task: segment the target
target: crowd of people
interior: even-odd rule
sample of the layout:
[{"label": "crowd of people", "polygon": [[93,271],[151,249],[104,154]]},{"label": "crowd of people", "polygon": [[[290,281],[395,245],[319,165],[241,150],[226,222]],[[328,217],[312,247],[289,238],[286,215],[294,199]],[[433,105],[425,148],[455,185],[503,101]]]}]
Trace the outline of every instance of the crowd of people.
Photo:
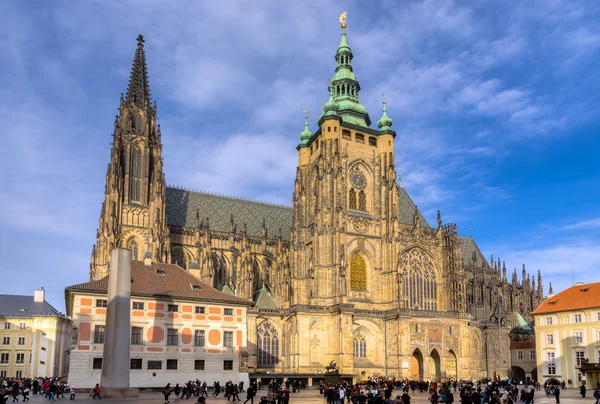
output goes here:
[{"label": "crowd of people", "polygon": [[[327,404],[342,404],[346,401],[353,404],[409,404],[416,391],[419,395],[424,393],[428,395],[428,401],[433,404],[441,403],[450,404],[459,401],[463,404],[511,404],[519,402],[525,404],[534,404],[535,392],[541,390],[541,385],[537,383],[529,384],[520,384],[511,380],[506,380],[457,381],[441,383],[411,380],[377,379],[353,385],[341,381],[335,385],[321,385],[321,392],[326,400]],[[560,403],[560,386],[545,386],[546,394],[556,397],[556,403]],[[594,392],[595,404],[600,404],[600,381]],[[582,384],[579,391],[584,398],[586,386]]]},{"label": "crowd of people", "polygon": [[[377,378],[354,384],[341,381],[334,385],[320,384],[320,392],[328,404],[411,404],[412,396],[426,394],[430,403],[452,404],[458,401],[464,404],[534,404],[536,391],[542,391],[542,386],[538,383],[529,384],[507,380],[455,381],[442,383],[412,380],[400,380]],[[307,386],[302,382],[288,380],[282,383],[274,381],[265,387],[261,385],[260,381],[251,383],[246,390],[243,381],[235,383],[230,380],[222,386],[220,382],[214,382],[210,389],[206,381],[195,380],[173,386],[169,383],[162,390],[165,403],[192,398],[200,404],[205,403],[208,398],[224,396],[228,401],[242,401],[246,404],[289,404],[291,393],[298,393]],[[25,379],[6,378],[0,380],[0,404],[10,402],[29,401],[31,395],[39,395],[50,401],[64,399],[75,400],[76,394],[75,387],[68,385],[59,378],[45,378]],[[544,384],[543,388],[547,396],[555,397],[556,403],[560,403],[561,391],[567,387],[563,385]],[[600,381],[594,389],[595,404],[600,404]],[[97,383],[93,390],[93,399],[102,399],[100,387]],[[587,387],[583,384],[578,388],[582,398],[586,397]],[[240,393],[246,393],[245,401],[239,397]]]},{"label": "crowd of people", "polygon": [[30,400],[30,395],[40,395],[50,401],[55,401],[59,398],[66,398],[64,394],[69,394],[69,400],[75,400],[76,391],[74,386],[69,386],[59,378],[6,378],[0,380],[0,404],[3,404],[10,401],[15,402],[21,401],[25,402]]},{"label": "crowd of people", "polygon": [[[222,392],[227,401],[241,401],[239,394],[245,392],[247,397],[243,404],[255,404],[255,397],[260,396],[256,399],[258,404],[287,404],[290,400],[290,392],[296,393],[305,387],[303,383],[287,381],[281,385],[275,382],[268,385],[263,395],[259,395],[262,389],[260,381],[251,383],[247,390],[244,390],[244,382],[242,381],[236,384],[231,381],[226,382],[222,387],[219,381],[215,381],[212,386],[212,392],[210,396],[218,397]],[[177,400],[188,399],[195,397],[200,404],[205,403],[209,397],[208,390],[208,384],[204,381],[197,380],[185,383],[180,386],[178,382],[174,387],[169,383],[163,388],[162,393],[164,397],[165,404],[169,404],[171,399]]]}]

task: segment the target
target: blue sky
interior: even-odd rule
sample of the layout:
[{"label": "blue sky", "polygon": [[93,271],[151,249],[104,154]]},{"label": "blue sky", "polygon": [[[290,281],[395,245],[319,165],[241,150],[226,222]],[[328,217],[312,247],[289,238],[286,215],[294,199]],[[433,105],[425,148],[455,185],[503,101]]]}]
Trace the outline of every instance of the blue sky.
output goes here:
[{"label": "blue sky", "polygon": [[462,235],[473,234],[485,256],[500,256],[510,270],[523,264],[533,273],[542,270],[546,292],[551,280],[556,293],[575,281],[600,281],[600,167],[597,156],[600,146],[600,3],[596,1],[384,1],[378,2],[342,1],[193,1],[164,2],[139,0],[122,2],[0,1],[0,122],[1,126],[0,273],[4,281],[0,293],[31,294],[33,289],[45,285],[50,303],[64,309],[64,286],[87,280],[90,254],[101,204],[113,124],[120,93],[126,89],[138,33],[144,34],[152,96],[157,102],[164,143],[165,172],[168,184],[289,204],[296,168],[298,135],[303,128],[303,109],[309,109],[312,131],[327,95],[328,80],[333,74],[340,30],[337,18],[342,11],[348,11],[348,38],[354,54],[354,68],[362,89],[360,99],[376,122],[381,112],[381,92],[385,93],[396,132],[396,163],[404,185],[430,223],[435,223],[435,212],[440,208],[444,222],[457,222]]}]

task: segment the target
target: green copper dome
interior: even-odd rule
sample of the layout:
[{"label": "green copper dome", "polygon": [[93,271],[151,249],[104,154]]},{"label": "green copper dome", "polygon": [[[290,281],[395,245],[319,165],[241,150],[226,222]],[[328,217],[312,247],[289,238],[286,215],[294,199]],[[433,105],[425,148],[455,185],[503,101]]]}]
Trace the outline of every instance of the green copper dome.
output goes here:
[{"label": "green copper dome", "polygon": [[300,133],[300,136],[301,144],[307,144],[312,135],[312,133],[309,129],[308,115],[305,115],[306,123],[305,121],[305,126],[304,130]]},{"label": "green copper dome", "polygon": [[392,125],[393,124],[393,120],[389,117],[387,116],[387,112],[386,101],[384,101],[383,104],[383,114],[382,116],[377,123],[377,124],[381,131],[388,131]]},{"label": "green copper dome", "polygon": [[[360,90],[360,86],[353,71],[351,64],[353,57],[352,51],[348,43],[346,32],[346,26],[344,22],[342,25],[342,36],[341,41],[336,53],[335,58],[337,65],[334,75],[331,80],[330,93],[330,99],[324,106],[324,113],[321,118],[328,115],[332,115],[335,110],[344,122],[364,127],[369,127],[371,123],[369,115],[366,109],[358,100],[358,94]],[[332,108],[332,103],[337,104],[337,109]]]}]

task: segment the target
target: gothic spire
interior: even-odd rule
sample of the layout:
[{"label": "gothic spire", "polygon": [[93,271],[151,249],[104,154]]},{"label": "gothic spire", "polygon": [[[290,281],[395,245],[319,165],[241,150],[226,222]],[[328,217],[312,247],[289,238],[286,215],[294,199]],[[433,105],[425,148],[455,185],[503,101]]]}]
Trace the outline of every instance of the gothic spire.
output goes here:
[{"label": "gothic spire", "polygon": [[[337,65],[335,73],[331,80],[330,94],[332,95],[333,99],[339,106],[338,114],[342,119],[342,121],[364,127],[370,126],[371,122],[369,115],[364,106],[359,103],[358,98],[358,94],[360,90],[360,86],[354,74],[351,64],[353,55],[346,36],[346,12],[340,18],[342,33],[340,45],[336,53],[335,58]],[[320,122],[324,113],[319,120]]]},{"label": "gothic spire", "polygon": [[143,36],[139,35],[137,39],[138,43],[134,58],[128,87],[125,99],[126,102],[135,104],[140,108],[144,108],[150,105],[150,91],[147,70],[144,48],[143,46],[144,42]]}]

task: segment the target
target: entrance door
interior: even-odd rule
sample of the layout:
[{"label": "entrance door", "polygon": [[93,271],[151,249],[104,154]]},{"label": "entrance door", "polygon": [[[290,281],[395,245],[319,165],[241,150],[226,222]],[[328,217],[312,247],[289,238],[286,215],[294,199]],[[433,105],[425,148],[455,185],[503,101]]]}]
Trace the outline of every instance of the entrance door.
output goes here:
[{"label": "entrance door", "polygon": [[454,381],[458,379],[457,374],[457,358],[455,352],[451,349],[450,349],[447,356],[446,363],[446,376],[448,380],[454,380]]},{"label": "entrance door", "polygon": [[435,349],[431,351],[430,356],[431,359],[433,363],[433,366],[435,370],[434,377],[435,375],[435,380],[439,382],[441,379],[441,359],[437,350]]},{"label": "entrance door", "polygon": [[420,350],[418,348],[413,351],[411,362],[411,380],[423,380],[423,356]]}]

